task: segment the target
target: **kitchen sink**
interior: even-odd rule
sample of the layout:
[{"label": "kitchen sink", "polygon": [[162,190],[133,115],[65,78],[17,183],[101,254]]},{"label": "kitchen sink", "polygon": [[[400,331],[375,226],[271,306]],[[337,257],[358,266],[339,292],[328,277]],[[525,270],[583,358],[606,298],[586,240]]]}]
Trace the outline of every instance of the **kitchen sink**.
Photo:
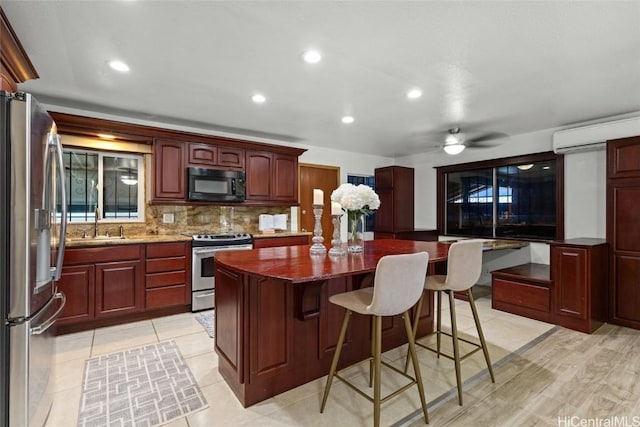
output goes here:
[{"label": "kitchen sink", "polygon": [[88,242],[95,241],[111,241],[124,240],[128,239],[127,237],[123,236],[122,237],[118,236],[109,236],[103,235],[105,236],[87,237],[83,237],[67,238],[68,241],[76,242],[79,241],[84,241]]}]

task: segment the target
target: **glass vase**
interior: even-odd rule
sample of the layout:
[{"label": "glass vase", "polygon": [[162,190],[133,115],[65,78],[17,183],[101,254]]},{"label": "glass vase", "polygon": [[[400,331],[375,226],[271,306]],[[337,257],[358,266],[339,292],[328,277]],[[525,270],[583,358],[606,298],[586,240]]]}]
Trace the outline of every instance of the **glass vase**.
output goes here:
[{"label": "glass vase", "polygon": [[348,211],[349,226],[347,244],[347,251],[350,253],[359,253],[364,251],[364,229],[365,223],[363,214],[356,211]]}]

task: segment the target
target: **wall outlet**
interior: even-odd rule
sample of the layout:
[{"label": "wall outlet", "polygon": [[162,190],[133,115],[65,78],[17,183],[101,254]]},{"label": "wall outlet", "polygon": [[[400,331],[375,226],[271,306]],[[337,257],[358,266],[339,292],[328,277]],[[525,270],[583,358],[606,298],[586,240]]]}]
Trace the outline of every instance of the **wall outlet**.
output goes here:
[{"label": "wall outlet", "polygon": [[162,217],[162,222],[165,223],[174,223],[175,217],[173,213],[164,213]]}]

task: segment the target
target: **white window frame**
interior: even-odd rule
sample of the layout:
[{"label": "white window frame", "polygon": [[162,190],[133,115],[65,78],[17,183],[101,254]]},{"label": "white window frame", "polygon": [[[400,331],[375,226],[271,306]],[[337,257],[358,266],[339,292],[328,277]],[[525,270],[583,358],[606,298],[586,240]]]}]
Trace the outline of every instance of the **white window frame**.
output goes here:
[{"label": "white window frame", "polygon": [[[86,149],[67,148],[63,148],[63,152],[85,153],[98,154],[98,179],[97,188],[98,192],[97,197],[97,207],[100,213],[98,223],[145,223],[145,159],[143,154],[134,154]],[[138,210],[138,218],[104,218],[104,205],[103,201],[104,189],[104,169],[103,162],[105,156],[133,159],[138,160],[137,202]],[[93,224],[95,221],[70,221],[71,224]]]}]

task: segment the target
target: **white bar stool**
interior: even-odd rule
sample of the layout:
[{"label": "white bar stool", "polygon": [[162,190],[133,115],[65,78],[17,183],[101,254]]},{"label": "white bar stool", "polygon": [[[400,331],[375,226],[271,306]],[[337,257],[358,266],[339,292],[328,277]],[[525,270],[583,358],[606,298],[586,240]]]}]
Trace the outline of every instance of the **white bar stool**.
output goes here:
[{"label": "white bar stool", "polygon": [[[413,254],[384,256],[378,262],[374,278],[374,286],[331,296],[329,301],[346,309],[335,352],[328,377],[320,410],[323,413],[334,376],[374,404],[374,427],[380,426],[380,404],[388,399],[397,395],[415,384],[417,385],[425,421],[428,424],[428,415],[421,375],[415,349],[414,338],[408,310],[415,305],[423,292],[423,284],[425,279],[429,256],[426,252]],[[368,359],[370,363],[370,385],[373,378],[373,398],[342,377],[336,370],[345,336],[352,312],[373,316],[372,357]],[[381,360],[382,316],[394,316],[402,313],[403,315],[409,348],[409,356],[413,363],[415,378]],[[412,381],[381,399],[381,365],[385,365]]]},{"label": "white bar stool", "polygon": [[[448,252],[447,275],[432,275],[427,277],[424,283],[424,289],[437,292],[437,320],[436,333],[437,343],[435,349],[416,341],[416,345],[420,346],[436,353],[438,357],[442,356],[454,360],[457,384],[459,405],[463,405],[460,361],[482,349],[492,383],[496,382],[490,359],[471,289],[480,277],[482,268],[482,252],[483,240],[467,240],[452,243]],[[455,309],[454,292],[466,292],[472,312],[479,339],[480,344],[458,337]],[[442,331],[441,324],[441,292],[446,292],[449,296],[451,323],[451,334]],[[441,352],[441,334],[451,336],[453,344],[453,356]],[[459,339],[476,347],[461,357],[458,343]],[[424,296],[423,294],[418,303],[413,328],[414,339],[417,332],[418,317],[421,310]],[[405,366],[405,373],[408,368],[409,356],[408,354]]]}]

